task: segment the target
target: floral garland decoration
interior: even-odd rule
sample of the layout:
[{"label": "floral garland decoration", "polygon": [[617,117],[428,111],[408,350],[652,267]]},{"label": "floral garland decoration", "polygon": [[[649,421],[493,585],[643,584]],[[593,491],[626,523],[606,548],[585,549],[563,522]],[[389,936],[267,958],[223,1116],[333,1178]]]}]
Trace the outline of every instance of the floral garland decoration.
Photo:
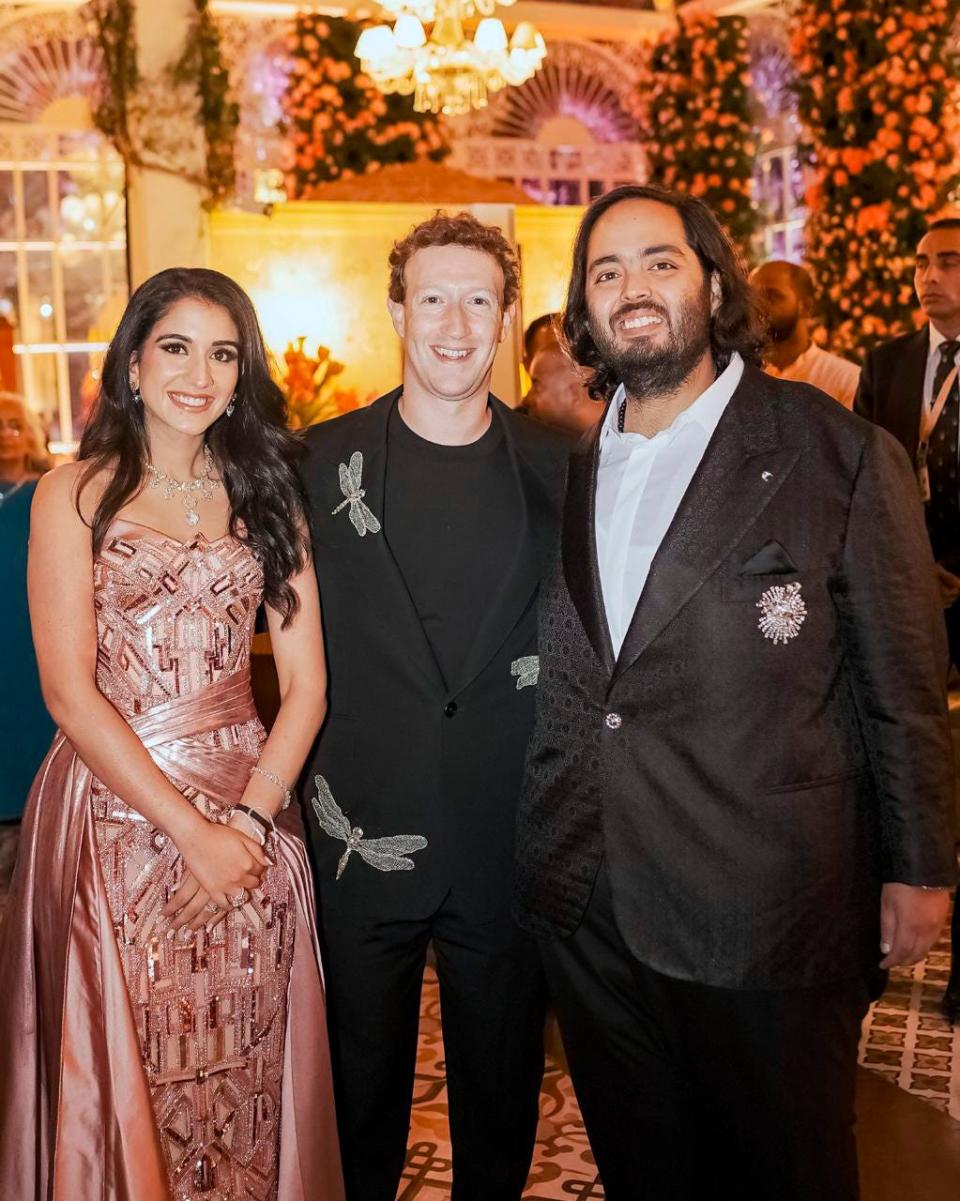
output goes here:
[{"label": "floral garland decoration", "polygon": [[[195,18],[187,34],[181,58],[155,78],[145,79],[139,68],[136,45],[134,0],[90,0],[87,11],[103,58],[103,74],[99,98],[94,110],[94,123],[113,142],[127,164],[174,174],[206,189],[209,207],[228,197],[235,183],[234,150],[239,108],[231,99],[229,75],[222,61],[219,33],[209,10],[209,0],[194,0]],[[201,161],[177,132],[178,120],[189,122],[192,105],[204,130],[204,147]]]},{"label": "floral garland decoration", "polygon": [[173,79],[179,83],[194,82],[199,97],[200,115],[204,130],[206,154],[206,184],[210,197],[210,206],[224,201],[233,193],[236,181],[235,152],[236,136],[240,121],[239,106],[232,98],[229,73],[223,62],[219,29],[209,10],[209,0],[194,0],[196,14],[192,29],[188,32],[183,55],[173,70]]},{"label": "floral garland decoration", "polygon": [[657,39],[641,69],[635,108],[645,144],[651,181],[701,198],[714,210],[743,254],[747,257],[760,220],[752,197],[752,179],[758,139],[750,96],[750,41],[747,21],[742,17],[704,13],[678,17],[677,26]]},{"label": "floral garland decoration", "polygon": [[89,11],[96,39],[101,51],[103,63],[103,82],[93,113],[94,124],[113,142],[123,157],[128,160],[133,156],[129,131],[129,104],[140,82],[134,31],[135,9],[134,0],[91,0]]},{"label": "floral garland decoration", "polygon": [[957,64],[950,33],[960,13],[960,0],[859,0],[839,8],[832,0],[801,0],[795,5],[791,49],[796,67],[798,113],[804,129],[803,151],[811,181],[807,191],[807,257],[818,281],[823,315],[834,349],[851,352],[913,328],[913,253],[928,221],[956,178],[954,154],[958,124],[952,96]]},{"label": "floral garland decoration", "polygon": [[327,181],[349,178],[376,170],[385,164],[411,162],[424,158],[439,162],[450,152],[445,130],[438,118],[414,112],[411,97],[384,95],[362,71],[353,51],[363,26],[346,18],[329,18],[316,13],[302,13],[296,18],[288,40],[290,71],[288,86],[283,98],[284,130],[290,149],[290,165],[285,174],[285,188],[290,199],[309,199],[312,188]]}]

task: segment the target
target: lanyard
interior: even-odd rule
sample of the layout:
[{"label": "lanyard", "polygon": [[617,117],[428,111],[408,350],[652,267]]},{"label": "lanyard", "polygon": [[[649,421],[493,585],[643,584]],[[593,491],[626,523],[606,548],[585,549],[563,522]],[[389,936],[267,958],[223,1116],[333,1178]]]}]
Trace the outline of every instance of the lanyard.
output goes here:
[{"label": "lanyard", "polygon": [[919,439],[916,462],[917,479],[922,501],[927,504],[931,498],[929,474],[927,463],[930,439],[956,380],[958,375],[958,369],[955,365],[950,371],[943,383],[931,409],[927,412],[921,412]]}]

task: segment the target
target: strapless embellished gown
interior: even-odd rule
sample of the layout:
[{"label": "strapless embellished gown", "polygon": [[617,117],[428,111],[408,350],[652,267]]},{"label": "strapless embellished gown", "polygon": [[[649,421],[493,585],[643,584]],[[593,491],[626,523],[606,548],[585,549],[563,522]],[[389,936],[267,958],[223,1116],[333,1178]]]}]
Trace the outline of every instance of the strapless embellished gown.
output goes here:
[{"label": "strapless embellished gown", "polygon": [[[312,891],[299,821],[293,808],[282,815],[266,848],[274,862],[244,908],[230,912],[214,929],[169,939],[161,909],[178,886],[183,866],[173,843],[92,776],[59,731],[34,785],[25,814],[21,850],[0,944],[0,1195],[7,1201],[338,1201],[342,1192]],[[265,737],[251,700],[249,655],[263,581],[257,559],[236,539],[178,541],[148,527],[118,518],[94,563],[94,592],[98,633],[97,686],[136,732],[157,764],[196,808],[212,818],[240,799]]]}]

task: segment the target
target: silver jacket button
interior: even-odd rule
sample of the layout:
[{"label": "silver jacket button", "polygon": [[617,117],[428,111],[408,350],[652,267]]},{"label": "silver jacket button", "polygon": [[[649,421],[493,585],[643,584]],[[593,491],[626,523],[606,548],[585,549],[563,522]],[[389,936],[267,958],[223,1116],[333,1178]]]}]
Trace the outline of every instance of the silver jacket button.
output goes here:
[{"label": "silver jacket button", "polygon": [[621,715],[615,712],[606,713],[605,720],[605,724],[609,730],[617,730],[621,728],[623,721]]}]

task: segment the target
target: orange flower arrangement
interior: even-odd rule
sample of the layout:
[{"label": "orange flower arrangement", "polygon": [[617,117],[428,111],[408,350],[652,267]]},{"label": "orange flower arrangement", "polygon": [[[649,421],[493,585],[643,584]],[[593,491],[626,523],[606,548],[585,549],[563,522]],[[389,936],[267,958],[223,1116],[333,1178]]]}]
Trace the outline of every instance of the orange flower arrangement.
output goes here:
[{"label": "orange flower arrangement", "polygon": [[333,359],[328,348],[319,344],[315,356],[309,355],[305,348],[306,336],[299,336],[295,343],[289,343],[284,354],[285,370],[279,382],[287,400],[288,423],[292,429],[302,429],[360,407],[356,391],[337,389],[333,382],[345,369],[343,364]]},{"label": "orange flower arrangement", "polygon": [[717,212],[730,234],[747,256],[759,219],[750,190],[758,139],[750,106],[749,41],[747,21],[741,17],[720,17],[705,13],[678,17],[677,28],[664,34],[653,46],[642,72],[634,107],[644,138],[652,181],[701,197]]},{"label": "orange flower arrangement", "polygon": [[850,352],[913,328],[912,254],[929,220],[956,180],[955,147],[959,126],[952,81],[957,76],[950,33],[960,13],[960,0],[862,0],[839,7],[833,0],[800,0],[796,7],[790,44],[798,79],[796,94],[805,140],[803,151],[811,180],[807,193],[807,258],[821,284],[825,320],[833,347]]},{"label": "orange flower arrangement", "polygon": [[361,70],[353,51],[363,26],[345,18],[325,17],[317,13],[301,13],[296,17],[288,37],[290,69],[283,105],[289,162],[285,177],[286,192],[291,199],[309,199],[313,188],[322,183],[363,174],[390,163],[412,162],[425,157],[440,162],[450,151],[443,123],[433,116],[415,113],[411,97],[384,96]]}]

